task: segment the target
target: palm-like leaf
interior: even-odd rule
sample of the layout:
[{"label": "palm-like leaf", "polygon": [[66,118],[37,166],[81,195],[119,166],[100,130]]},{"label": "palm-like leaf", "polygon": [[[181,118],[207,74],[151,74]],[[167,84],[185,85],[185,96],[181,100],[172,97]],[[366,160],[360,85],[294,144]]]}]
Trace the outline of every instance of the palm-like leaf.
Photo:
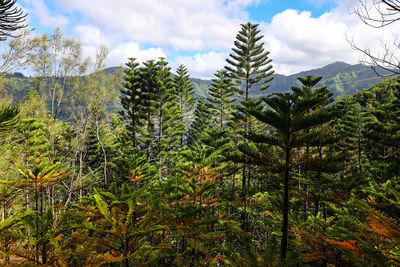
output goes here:
[{"label": "palm-like leaf", "polygon": [[19,109],[16,107],[8,105],[1,105],[0,108],[0,134],[8,131],[14,126],[17,124],[18,120]]}]

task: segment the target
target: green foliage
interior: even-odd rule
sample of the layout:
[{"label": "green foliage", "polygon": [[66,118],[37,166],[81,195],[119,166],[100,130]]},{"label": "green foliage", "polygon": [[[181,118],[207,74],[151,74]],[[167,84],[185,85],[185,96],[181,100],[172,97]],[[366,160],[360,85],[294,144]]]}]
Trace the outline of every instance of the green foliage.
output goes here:
[{"label": "green foliage", "polygon": [[[180,127],[186,126],[189,124],[189,120],[194,106],[196,101],[193,95],[194,91],[194,87],[189,75],[186,67],[182,65],[178,66],[176,75],[174,77],[174,85],[177,96],[177,101],[179,104],[180,112],[182,116],[181,119]],[[184,128],[185,134],[181,134],[181,140],[180,146],[182,147],[184,143],[184,138],[187,131],[186,127]]]},{"label": "green foliage", "polygon": [[126,121],[129,121],[127,129],[131,135],[133,145],[136,146],[136,134],[139,130],[143,123],[142,119],[144,119],[146,115],[144,111],[145,107],[144,108],[142,104],[144,96],[144,92],[140,82],[141,81],[139,77],[140,70],[138,69],[139,63],[135,62],[135,58],[130,58],[128,63],[126,63],[127,69],[124,70],[125,75],[124,80],[124,89],[121,90],[121,104],[124,109],[121,113],[122,118]]},{"label": "green foliage", "polygon": [[228,76],[226,71],[222,70],[215,74],[216,78],[214,79],[209,92],[210,97],[206,99],[209,103],[209,107],[212,112],[214,120],[218,122],[217,125],[221,130],[225,128],[228,123],[231,119],[231,117],[233,102],[236,101],[235,94],[235,89],[232,81]]},{"label": "green foliage", "polygon": [[197,104],[196,107],[194,114],[194,119],[190,126],[190,129],[188,134],[188,138],[187,142],[188,146],[191,146],[195,144],[200,144],[200,139],[204,133],[204,132],[210,125],[211,114],[206,104],[205,99],[200,99]]},{"label": "green foliage", "polygon": [[250,90],[255,85],[260,83],[263,85],[258,89],[262,92],[269,87],[268,83],[274,78],[269,76],[273,74],[271,62],[273,60],[269,59],[269,52],[265,51],[264,44],[261,40],[263,36],[257,28],[259,24],[252,24],[249,22],[245,24],[241,24],[241,29],[237,35],[234,44],[234,48],[232,48],[233,53],[230,54],[228,59],[226,60],[228,64],[225,68],[229,74],[230,77],[235,81],[242,96],[242,99],[246,101],[250,99]]},{"label": "green foliage", "polygon": [[[240,145],[239,148],[246,156],[241,161],[248,161],[247,156],[251,163],[266,166],[270,161],[277,163],[276,169],[283,173],[284,181],[283,200],[284,200],[282,213],[283,217],[281,249],[281,259],[285,261],[287,253],[288,231],[288,222],[290,195],[290,175],[292,167],[293,155],[293,149],[314,145],[325,145],[331,142],[330,138],[323,136],[320,131],[315,137],[313,132],[309,130],[327,123],[333,119],[335,114],[330,107],[322,107],[330,102],[331,94],[323,87],[312,91],[311,88],[319,82],[320,78],[308,77],[304,79],[300,79],[303,84],[301,89],[294,87],[292,93],[277,93],[261,99],[268,106],[260,109],[254,100],[243,102],[242,111],[253,116],[258,120],[275,128],[277,130],[259,134],[254,132],[244,133],[246,139],[256,144],[254,146],[247,143]],[[318,166],[323,166],[330,162],[332,158],[318,159],[307,158],[304,162],[300,162],[301,169],[310,170],[317,170]],[[265,145],[276,146],[282,149],[282,157],[285,163],[281,164],[276,160],[271,159],[271,150]],[[258,142],[262,144],[257,146]]]},{"label": "green foliage", "polygon": [[19,108],[11,106],[6,106],[4,104],[0,106],[0,134],[3,134],[11,129],[18,121]]},{"label": "green foliage", "polygon": [[[195,97],[200,94],[184,66],[179,66],[174,76],[165,59],[140,63],[131,57],[121,78],[102,71],[107,51],[104,47],[99,50],[90,76],[78,77],[90,65],[73,61],[79,58],[79,44],[63,38],[59,32],[38,39],[36,66],[43,75],[37,78],[43,91],[31,90],[19,107],[4,106],[0,111],[0,129],[3,138],[0,146],[0,266],[295,266],[396,266],[400,264],[400,194],[400,143],[400,87],[398,78],[390,79],[354,95],[333,101],[330,82],[310,74],[288,84],[282,83],[286,91],[264,95],[272,76],[269,54],[264,50],[258,25],[248,23],[242,25],[226,68],[217,72],[212,82],[202,84],[211,87],[195,105]],[[61,48],[70,47],[76,54],[67,56],[62,64],[78,76],[65,78],[65,88],[61,76],[51,75],[53,68],[41,69],[39,63],[48,63],[54,56],[47,46],[56,40],[60,41]],[[336,68],[345,68],[344,64],[337,63],[322,70],[338,81],[357,76],[355,72],[337,75]],[[122,109],[119,116],[112,111],[120,84]]]}]

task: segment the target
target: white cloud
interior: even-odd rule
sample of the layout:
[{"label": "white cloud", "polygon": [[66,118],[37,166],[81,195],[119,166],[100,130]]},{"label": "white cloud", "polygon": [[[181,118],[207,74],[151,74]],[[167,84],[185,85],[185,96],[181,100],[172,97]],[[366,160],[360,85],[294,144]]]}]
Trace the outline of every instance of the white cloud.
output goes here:
[{"label": "white cloud", "polygon": [[128,58],[132,57],[137,59],[139,63],[140,62],[153,59],[153,60],[157,60],[158,58],[162,57],[166,58],[167,57],[161,48],[152,48],[144,49],[140,48],[140,45],[136,42],[125,42],[111,49],[109,54],[106,60],[106,66],[117,66],[128,61]]},{"label": "white cloud", "polygon": [[35,17],[39,19],[41,25],[47,27],[61,27],[68,24],[69,22],[68,18],[62,15],[58,14],[50,14],[52,13],[46,5],[44,0],[22,0],[20,4],[23,8],[23,9],[27,11],[30,17],[34,15]]},{"label": "white cloud", "polygon": [[205,53],[198,53],[193,56],[189,56],[177,57],[173,66],[177,66],[181,64],[185,65],[190,71],[192,76],[200,78],[212,78],[213,74],[218,70],[223,68],[225,64],[225,60],[229,53],[221,52],[216,52],[212,51]]},{"label": "white cloud", "polygon": [[84,45],[89,45],[99,47],[102,45],[106,46],[110,46],[111,45],[111,41],[98,27],[87,25],[79,25],[74,28],[75,36],[79,36],[80,42]]},{"label": "white cloud", "polygon": [[346,39],[346,36],[350,39],[354,38],[355,42],[362,47],[366,44],[372,45],[371,49],[378,49],[379,40],[392,37],[395,31],[395,28],[384,28],[385,31],[371,28],[363,24],[355,14],[350,14],[351,8],[354,8],[354,2],[351,3],[339,0],[337,8],[325,13],[319,17],[314,18],[310,12],[300,12],[296,10],[287,10],[274,16],[270,24],[262,24],[263,31],[267,45],[267,49],[271,52],[271,57],[274,61],[274,68],[276,72],[284,74],[292,74],[304,70],[320,67],[336,61],[342,61],[354,64],[358,63],[360,56],[358,52],[352,49],[349,43]]},{"label": "white cloud", "polygon": [[[136,57],[141,61],[162,57],[173,56],[181,51],[192,52],[193,56],[176,56],[171,65],[176,66],[182,63],[188,67],[192,77],[211,77],[214,72],[223,67],[241,23],[250,20],[245,8],[268,0],[118,0],[21,0],[22,5],[33,15],[38,18],[43,26],[64,26],[62,31],[79,38],[82,43],[83,55],[94,57],[100,45],[106,45],[110,51],[107,61],[108,66],[119,65],[131,57]],[[320,67],[335,61],[343,61],[357,64],[360,54],[352,49],[346,39],[346,35],[362,47],[369,45],[373,51],[377,50],[380,39],[392,40],[397,31],[395,24],[382,30],[375,30],[363,24],[357,16],[351,13],[359,4],[359,0],[307,0],[316,5],[335,3],[336,7],[318,17],[313,17],[311,13],[288,9],[274,16],[270,23],[260,22],[266,45],[272,59],[275,72],[289,74],[308,69]],[[74,26],[66,16],[78,16],[69,19],[79,21],[79,26]],[[56,14],[52,6],[57,6],[58,10],[63,10],[64,15]],[[143,48],[149,45],[155,48]]]},{"label": "white cloud", "polygon": [[225,49],[230,46],[233,41],[240,24],[248,19],[247,13],[243,11],[246,6],[260,2],[260,0],[175,0],[155,0],[137,1],[115,0],[96,0],[95,7],[92,0],[55,0],[61,7],[71,13],[78,11],[86,22],[100,27],[106,35],[112,34],[114,39],[120,41],[129,39],[137,42],[150,44],[158,46],[168,46],[175,50],[198,51],[205,51],[211,49]]}]

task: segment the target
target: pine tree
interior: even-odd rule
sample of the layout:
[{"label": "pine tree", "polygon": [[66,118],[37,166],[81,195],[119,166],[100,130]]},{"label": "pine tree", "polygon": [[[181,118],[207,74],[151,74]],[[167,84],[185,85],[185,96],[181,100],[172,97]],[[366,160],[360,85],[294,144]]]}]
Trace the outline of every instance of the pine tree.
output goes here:
[{"label": "pine tree", "polygon": [[27,26],[23,24],[27,15],[23,13],[22,9],[16,6],[16,0],[2,0],[0,3],[0,41],[3,41],[7,39],[7,37],[14,37],[11,33]]},{"label": "pine tree", "polygon": [[139,63],[137,63],[135,58],[130,58],[128,63],[126,63],[127,69],[124,70],[125,75],[124,80],[124,87],[121,91],[121,103],[124,110],[120,112],[121,115],[124,121],[128,122],[127,129],[132,135],[131,139],[133,146],[137,146],[137,133],[141,130],[139,130],[143,123],[142,119],[144,119],[146,114],[143,111],[143,90],[140,78],[139,76],[140,70],[138,69]]},{"label": "pine tree", "polygon": [[11,106],[1,105],[0,108],[0,134],[8,131],[14,126],[15,126],[18,121],[19,108]]},{"label": "pine tree", "polygon": [[[93,244],[97,249],[97,253],[103,256],[111,262],[122,263],[125,267],[136,265],[140,262],[153,261],[151,257],[152,251],[157,249],[157,246],[145,241],[155,233],[163,227],[156,224],[159,220],[158,214],[160,202],[152,196],[147,188],[141,188],[139,189],[135,186],[129,186],[126,182],[118,189],[114,183],[105,191],[95,188],[95,194],[90,197],[91,203],[95,203],[95,206],[80,206],[81,212],[80,216],[87,217],[80,228],[88,230],[93,234],[84,242],[93,240]],[[145,173],[140,179],[146,179]],[[137,178],[136,182],[140,181]],[[78,249],[80,244],[77,244]]]},{"label": "pine tree", "polygon": [[50,151],[48,135],[45,128],[44,124],[39,122],[35,119],[21,119],[16,128],[17,133],[17,137],[16,142],[23,147],[23,161],[26,166],[30,166],[39,163],[43,157],[50,157]]},{"label": "pine tree", "polygon": [[182,115],[177,104],[177,97],[174,90],[171,69],[165,59],[161,58],[157,63],[157,85],[154,99],[151,103],[151,107],[155,118],[155,137],[156,139],[153,150],[157,156],[159,172],[159,179],[165,178],[165,174],[170,172],[174,162],[173,157],[177,149],[183,133],[183,128],[181,122]]},{"label": "pine tree", "polygon": [[[177,70],[177,72],[174,78],[174,84],[178,100],[179,106],[182,116],[181,120],[181,124],[185,126],[185,134],[188,127],[186,127],[189,123],[189,119],[195,103],[195,98],[193,97],[194,87],[190,79],[187,68],[183,65],[180,65]],[[185,136],[183,133],[180,139],[180,146],[183,147],[184,143]]]},{"label": "pine tree", "polygon": [[259,90],[262,92],[269,87],[268,83],[273,79],[272,74],[273,74],[271,62],[273,60],[269,59],[269,52],[264,50],[264,44],[261,40],[264,36],[260,34],[260,30],[258,30],[258,24],[252,24],[249,22],[245,24],[241,24],[241,29],[237,35],[234,44],[235,48],[232,48],[233,53],[230,54],[228,59],[226,60],[228,64],[225,68],[231,78],[233,78],[239,89],[242,95],[242,100],[249,100],[251,97],[251,90],[259,86]]},{"label": "pine tree", "polygon": [[356,102],[360,103],[361,107],[365,109],[368,114],[368,119],[363,130],[363,134],[366,142],[364,151],[367,159],[365,166],[367,171],[376,179],[382,182],[399,175],[400,171],[400,153],[399,144],[400,140],[399,136],[400,122],[400,85],[398,77],[386,80],[369,88],[357,93],[353,96]]},{"label": "pine tree", "polygon": [[230,117],[232,110],[233,103],[238,98],[234,97],[235,93],[235,89],[233,85],[232,79],[229,78],[227,73],[224,69],[215,74],[216,78],[213,79],[211,87],[209,90],[210,97],[206,98],[209,103],[209,106],[213,114],[218,127],[222,130],[226,128],[227,122],[231,119]]},{"label": "pine tree", "polygon": [[389,103],[379,104],[372,112],[372,120],[366,124],[366,128],[364,134],[367,139],[369,144],[367,153],[372,165],[371,171],[375,174],[375,178],[383,182],[392,177],[400,174],[400,161],[398,156],[400,155],[400,135],[398,134],[400,129],[400,124],[396,122],[398,115],[395,104],[393,102]]},{"label": "pine tree", "polygon": [[[269,87],[269,83],[273,78],[272,76],[273,72],[271,63],[272,61],[269,57],[269,52],[265,50],[262,40],[263,36],[258,29],[258,24],[252,24],[249,22],[245,24],[241,24],[241,29],[237,35],[232,50],[233,51],[226,60],[228,64],[224,67],[228,74],[233,80],[235,84],[237,92],[239,92],[240,96],[239,100],[247,102],[254,96],[258,97],[262,96],[263,92]],[[242,168],[242,174],[243,206],[246,207],[247,187],[249,189],[252,172],[250,165],[245,164]],[[234,127],[243,129],[247,132],[251,130],[252,126],[251,117],[247,114],[238,114],[236,121],[238,124]],[[246,208],[244,208],[242,228],[247,230],[247,222]]]},{"label": "pine tree", "polygon": [[189,147],[193,145],[199,145],[200,143],[200,138],[203,136],[204,132],[210,124],[211,115],[209,109],[208,109],[204,98],[201,98],[198,102],[194,113],[195,117],[191,125],[188,136],[188,145]]},{"label": "pine tree", "polygon": [[[300,90],[294,90],[293,92],[283,93],[277,93],[267,97],[263,97],[262,100],[266,105],[261,111],[257,105],[251,104],[254,100],[244,104],[247,105],[241,109],[248,114],[253,116],[258,120],[273,127],[276,131],[259,134],[253,131],[248,133],[244,132],[245,138],[255,144],[244,143],[239,148],[246,156],[244,160],[254,164],[269,164],[264,161],[271,159],[273,163],[283,172],[283,207],[282,214],[283,218],[282,227],[281,252],[281,258],[284,262],[286,258],[288,246],[288,235],[289,223],[288,218],[290,207],[290,185],[292,162],[294,158],[293,154],[294,148],[305,147],[312,140],[320,141],[317,134],[313,132],[307,133],[305,130],[324,124],[332,120],[335,114],[329,107],[323,108],[317,108],[329,101],[330,95],[315,95],[309,98],[303,98]],[[282,163],[271,158],[270,151],[265,145],[275,146],[281,149],[283,154],[284,162]],[[309,160],[304,162],[302,168],[307,170],[318,162],[318,165],[323,165],[330,161],[322,160],[316,161]]]},{"label": "pine tree", "polygon": [[364,135],[366,124],[369,120],[368,113],[364,110],[360,104],[356,102],[352,97],[349,96],[342,99],[336,103],[336,108],[342,116],[338,120],[339,133],[342,141],[337,148],[347,152],[347,165],[353,169],[348,171],[356,171],[361,174],[364,165],[365,157],[365,147],[366,139]]},{"label": "pine tree", "polygon": [[[301,150],[298,152],[299,156],[298,162],[299,166],[299,171],[303,171],[300,175],[304,176],[305,180],[305,211],[308,212],[309,193],[311,193],[314,204],[314,211],[316,215],[320,210],[321,199],[325,196],[323,187],[325,186],[322,181],[323,177],[321,170],[321,166],[316,166],[319,164],[314,164],[311,168],[308,166],[310,161],[322,160],[324,157],[324,148],[329,144],[337,143],[340,138],[334,138],[329,125],[318,126],[304,130],[306,134],[314,136],[315,137],[306,141],[305,148],[305,154],[304,156]],[[322,77],[316,77],[309,75],[304,78],[298,78],[301,84],[301,88],[296,87],[292,87],[292,91],[298,95],[301,100],[309,100],[315,97],[325,98],[326,102],[322,102],[317,106],[315,106],[305,112],[310,112],[320,108],[323,108],[334,101],[332,100],[333,93],[328,90],[326,86],[316,87],[319,82],[321,81]],[[334,172],[338,171],[334,166],[339,160],[340,155],[334,155],[331,150],[327,156],[331,159],[332,163],[323,167],[325,172]],[[299,186],[301,183],[299,180]]]},{"label": "pine tree", "polygon": [[140,72],[139,76],[143,95],[142,99],[143,103],[143,112],[145,116],[145,120],[146,122],[140,133],[141,135],[140,141],[143,145],[146,152],[146,157],[149,162],[155,160],[155,154],[152,149],[155,136],[155,122],[153,116],[154,112],[153,106],[156,102],[157,96],[158,81],[157,83],[158,71],[157,64],[152,60],[143,63],[144,66],[140,68]]}]

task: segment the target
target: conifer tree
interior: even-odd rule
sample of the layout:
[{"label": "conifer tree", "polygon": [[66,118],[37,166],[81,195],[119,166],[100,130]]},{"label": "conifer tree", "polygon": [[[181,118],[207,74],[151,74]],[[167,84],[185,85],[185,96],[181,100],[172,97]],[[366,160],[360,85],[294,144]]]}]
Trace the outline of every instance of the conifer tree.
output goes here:
[{"label": "conifer tree", "polygon": [[339,149],[341,149],[347,153],[347,159],[349,162],[345,165],[348,165],[353,169],[349,171],[357,170],[357,172],[361,173],[364,164],[365,158],[365,147],[366,139],[364,135],[366,124],[369,120],[368,115],[359,103],[355,102],[353,98],[349,97],[345,97],[336,103],[336,109],[343,115],[338,121],[338,125],[340,132],[340,136],[343,142],[339,145]]},{"label": "conifer tree", "polygon": [[[299,170],[305,173],[299,173],[305,177],[305,188],[306,196],[305,211],[308,212],[309,191],[310,189],[314,202],[315,214],[319,213],[320,207],[319,209],[320,198],[324,196],[323,191],[320,187],[322,178],[322,174],[318,166],[314,166],[309,170],[311,168],[302,169],[302,166],[307,165],[307,161],[312,161],[318,158],[323,158],[323,147],[329,144],[336,143],[339,139],[333,138],[329,130],[325,125],[322,128],[319,124],[318,126],[311,128],[305,130],[306,134],[315,136],[314,138],[306,141],[305,148],[305,155],[302,155],[301,151],[300,151]],[[325,98],[326,102],[322,102],[317,106],[315,106],[305,112],[310,112],[316,110],[316,109],[325,107],[333,101],[332,97],[333,93],[328,90],[326,86],[316,87],[319,82],[321,81],[322,77],[316,77],[309,75],[304,78],[298,78],[301,84],[301,87],[292,87],[292,91],[296,93],[301,100],[308,100],[317,97]],[[338,170],[332,166],[339,160],[334,160],[332,156],[334,154],[330,152],[330,157],[332,157],[331,171],[334,172]],[[325,172],[329,169],[325,166]]]},{"label": "conifer tree", "polygon": [[127,69],[124,70],[125,75],[124,80],[124,87],[121,91],[121,103],[124,110],[120,112],[124,120],[128,122],[127,129],[131,133],[132,137],[131,138],[133,146],[136,146],[137,142],[137,134],[139,130],[142,125],[142,119],[144,119],[145,114],[143,111],[142,103],[144,98],[139,76],[140,70],[138,69],[139,63],[137,63],[135,58],[130,58],[128,63],[126,63]]},{"label": "conifer tree", "polygon": [[261,40],[264,36],[260,34],[260,30],[258,30],[258,24],[252,24],[249,22],[245,24],[241,24],[241,29],[237,35],[232,49],[233,53],[230,54],[228,59],[226,60],[228,64],[225,68],[231,78],[233,78],[239,89],[242,95],[242,100],[248,100],[251,98],[251,94],[253,87],[258,87],[261,92],[262,92],[269,87],[268,83],[273,79],[272,74],[273,74],[271,62],[272,61],[269,57],[269,52],[265,51],[264,44]]},{"label": "conifer tree", "polygon": [[[21,29],[27,26],[22,24],[25,20],[27,14],[24,14],[20,7],[16,7],[16,0],[3,0],[0,4],[0,41],[6,41],[7,37],[12,36],[12,32]],[[6,132],[13,126],[17,123],[17,117],[19,111],[17,107],[10,106],[6,106],[2,105],[0,108],[0,133]]]},{"label": "conifer tree", "polygon": [[390,103],[378,104],[375,110],[372,111],[372,120],[366,124],[366,128],[364,132],[369,144],[367,152],[372,164],[371,171],[375,173],[375,178],[383,182],[392,177],[400,174],[400,162],[399,158],[400,150],[399,151],[400,143],[400,135],[398,134],[400,129],[400,124],[396,122],[399,114],[394,103]]},{"label": "conifer tree", "polygon": [[[177,72],[174,78],[174,84],[178,100],[180,110],[182,115],[181,122],[182,125],[185,126],[185,134],[186,130],[188,124],[191,113],[195,103],[195,98],[193,97],[194,87],[190,79],[187,68],[183,65],[180,65],[177,70]],[[180,140],[180,146],[183,147],[185,137],[182,133]]]},{"label": "conifer tree", "polygon": [[16,127],[17,135],[16,141],[23,147],[23,159],[26,166],[27,167],[40,162],[42,157],[46,157],[50,156],[49,145],[49,141],[44,124],[35,119],[21,119],[21,120]]},{"label": "conifer tree", "polygon": [[[265,160],[273,160],[273,162],[283,173],[283,206],[282,215],[283,219],[282,226],[281,253],[281,258],[284,262],[286,258],[288,246],[288,236],[289,222],[288,217],[290,209],[290,189],[291,171],[293,164],[293,149],[303,147],[312,140],[318,140],[318,135],[313,132],[307,133],[305,130],[327,123],[333,119],[334,113],[329,107],[316,109],[328,101],[330,95],[315,95],[309,98],[301,98],[301,91],[295,90],[293,92],[283,93],[277,93],[267,97],[263,97],[262,100],[266,105],[261,111],[257,106],[250,103],[255,100],[245,103],[245,107],[240,108],[245,112],[253,116],[258,120],[275,128],[273,134],[269,131],[261,134],[254,131],[244,134],[247,140],[254,142],[255,146],[247,143],[242,144],[238,148],[248,157],[244,157],[245,161],[255,164],[266,164]],[[278,147],[282,150],[284,160],[283,164],[278,161],[271,158],[270,149],[265,149],[265,144]],[[303,169],[313,165],[313,161],[309,160],[303,164]],[[323,165],[330,161],[319,160],[318,165]]]},{"label": "conifer tree", "polygon": [[[249,22],[245,24],[241,24],[241,28],[235,39],[232,52],[226,60],[227,64],[225,68],[228,74],[233,80],[240,95],[239,100],[245,101],[249,101],[253,96],[260,97],[265,90],[269,87],[269,83],[273,78],[272,76],[273,72],[271,63],[272,61],[269,57],[269,52],[265,50],[262,40],[263,36],[258,28],[258,24],[252,24]],[[246,187],[250,185],[251,175],[251,169],[249,165],[245,164],[242,168],[242,179],[243,201],[243,205],[246,206],[246,200],[247,191]],[[243,129],[247,132],[251,129],[251,118],[247,113],[240,117],[236,120],[239,124],[235,127]],[[246,212],[243,213],[243,227],[246,227]]]},{"label": "conifer tree", "polygon": [[400,125],[399,121],[400,107],[400,95],[399,91],[400,86],[398,78],[394,78],[382,82],[354,95],[355,100],[363,106],[369,114],[369,119],[365,124],[363,134],[366,139],[365,152],[368,162],[366,169],[372,174],[374,178],[382,182],[399,175],[400,171],[400,162],[399,158],[400,152],[399,148],[400,140],[399,133]]},{"label": "conifer tree", "polygon": [[209,103],[209,106],[213,114],[218,127],[222,130],[226,127],[227,123],[230,119],[233,103],[236,99],[235,94],[235,89],[233,85],[232,79],[229,78],[227,72],[224,70],[219,70],[215,75],[216,77],[212,80],[212,84],[209,92],[210,97],[206,98]]},{"label": "conifer tree", "polygon": [[155,117],[155,136],[156,140],[153,149],[157,157],[159,172],[159,178],[162,179],[165,173],[170,172],[172,163],[174,162],[173,155],[177,148],[180,141],[180,138],[183,133],[181,121],[181,113],[177,104],[177,98],[174,90],[171,69],[165,59],[161,58],[157,63],[157,85],[154,99],[151,103],[151,107]]},{"label": "conifer tree", "polygon": [[1,105],[0,108],[0,134],[8,131],[14,126],[15,126],[18,121],[19,108],[8,105]]},{"label": "conifer tree", "polygon": [[196,144],[199,145],[200,143],[200,139],[204,133],[204,132],[210,124],[210,119],[211,115],[209,109],[208,109],[204,98],[201,98],[198,102],[195,111],[195,117],[191,125],[188,136],[188,145],[191,146]]},{"label": "conifer tree", "polygon": [[23,24],[27,15],[22,11],[23,10],[16,5],[16,0],[2,0],[0,3],[0,41],[4,41],[8,36],[15,37],[11,34],[14,32],[27,26]]},{"label": "conifer tree", "polygon": [[153,160],[155,156],[152,147],[153,139],[155,139],[155,122],[153,116],[154,111],[153,106],[157,98],[157,91],[158,81],[157,83],[158,71],[157,65],[154,60],[150,60],[143,63],[144,66],[140,68],[139,76],[142,90],[143,94],[142,99],[143,107],[143,111],[145,118],[146,122],[140,133],[141,135],[140,141],[143,145],[146,152],[146,157],[149,162]]}]

